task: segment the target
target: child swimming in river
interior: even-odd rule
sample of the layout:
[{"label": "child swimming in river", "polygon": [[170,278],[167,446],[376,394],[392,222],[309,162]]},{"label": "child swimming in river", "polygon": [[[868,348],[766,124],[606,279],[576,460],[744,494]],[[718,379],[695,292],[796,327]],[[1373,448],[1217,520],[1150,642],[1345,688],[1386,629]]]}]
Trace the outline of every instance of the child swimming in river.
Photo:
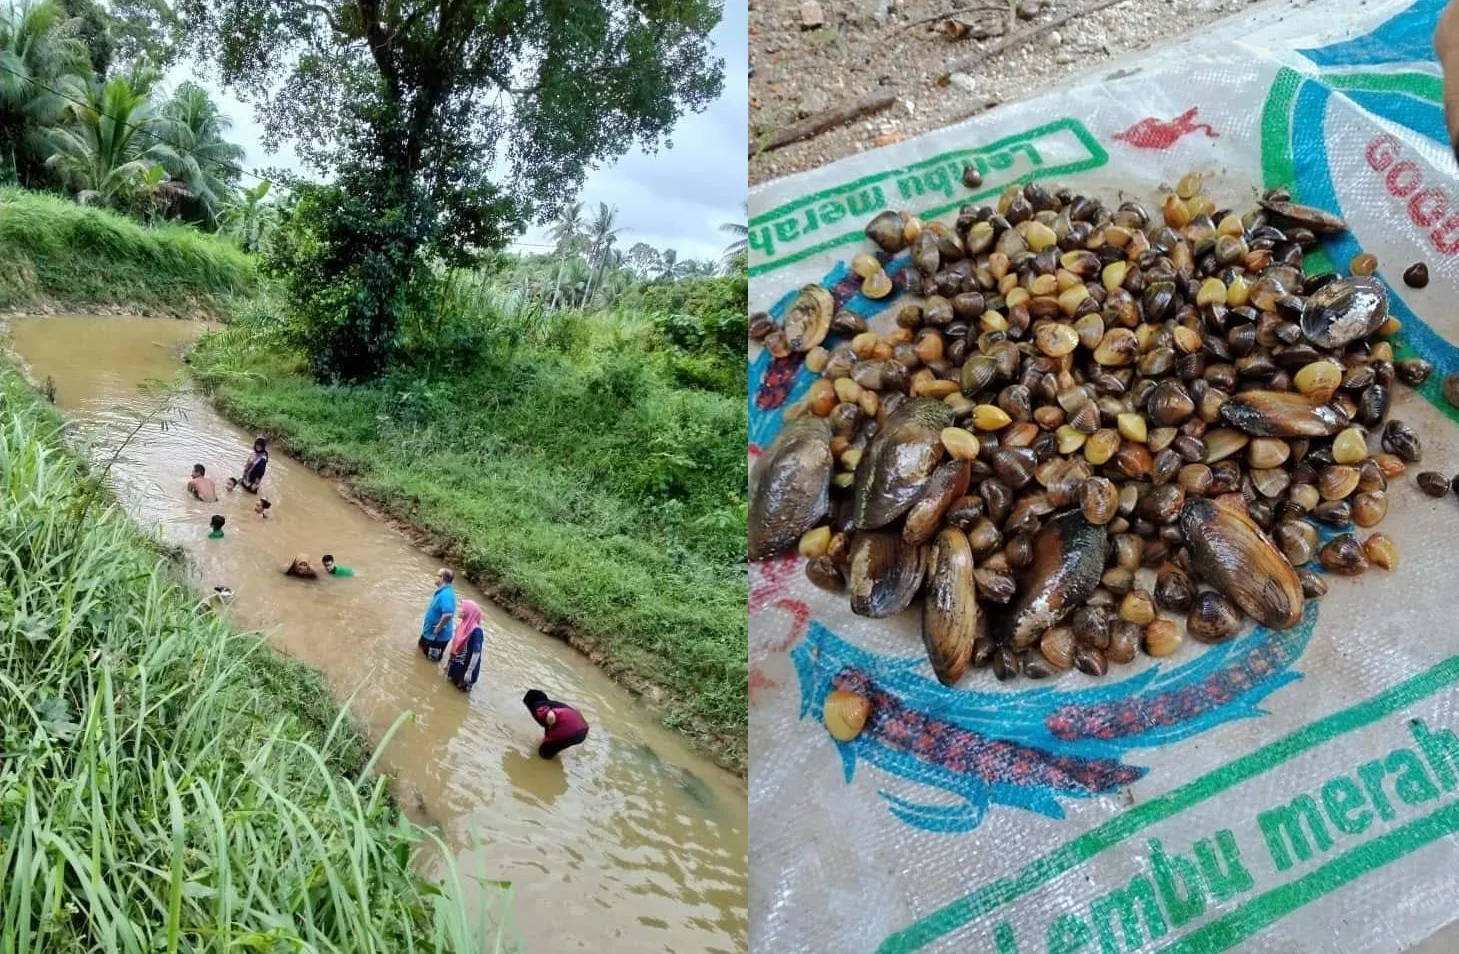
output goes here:
[{"label": "child swimming in river", "polygon": [[211,531],[208,535],[210,539],[221,539],[225,536],[223,528],[226,522],[226,518],[222,515],[218,514],[214,514],[210,520]]},{"label": "child swimming in river", "polygon": [[269,512],[272,506],[271,502],[266,498],[260,500],[255,507],[255,512],[262,518],[267,518],[271,515]]}]

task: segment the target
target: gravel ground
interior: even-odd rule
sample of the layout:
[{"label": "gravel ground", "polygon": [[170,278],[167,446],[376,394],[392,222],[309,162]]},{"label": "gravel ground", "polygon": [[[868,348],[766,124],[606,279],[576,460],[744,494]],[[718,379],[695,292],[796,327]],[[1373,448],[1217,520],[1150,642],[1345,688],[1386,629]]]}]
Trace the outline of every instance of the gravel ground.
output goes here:
[{"label": "gravel ground", "polygon": [[[973,55],[999,41],[1010,15],[1009,0],[749,0],[749,32],[751,63],[749,118],[751,141],[800,119],[890,88],[898,94],[898,103],[883,111],[749,160],[750,185],[818,167],[845,156],[946,126],[1004,102],[1027,98],[1073,74],[1100,67],[1117,66],[1121,56],[1185,34],[1252,7],[1256,0],[1129,0],[1072,21],[952,78],[944,87],[934,83],[949,61]],[[1094,0],[1010,0],[1018,5],[1015,32],[1037,28],[1071,11],[1094,6]],[[990,12],[960,14],[967,23],[996,32],[986,40],[948,40],[940,22],[949,13],[981,3]],[[1271,0],[1294,7],[1307,5],[1299,0]]]}]

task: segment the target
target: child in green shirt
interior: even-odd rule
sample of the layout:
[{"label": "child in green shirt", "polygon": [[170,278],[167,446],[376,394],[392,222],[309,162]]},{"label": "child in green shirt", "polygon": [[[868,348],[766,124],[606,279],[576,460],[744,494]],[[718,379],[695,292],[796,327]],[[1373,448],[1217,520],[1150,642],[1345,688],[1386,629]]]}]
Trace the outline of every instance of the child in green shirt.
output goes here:
[{"label": "child in green shirt", "polygon": [[354,573],[352,569],[346,566],[337,564],[331,554],[325,554],[322,559],[322,563],[323,567],[328,574],[339,577],[353,577]]},{"label": "child in green shirt", "polygon": [[226,521],[225,516],[216,514],[211,517],[211,532],[207,535],[211,539],[220,539],[224,537],[224,533],[223,528]]}]

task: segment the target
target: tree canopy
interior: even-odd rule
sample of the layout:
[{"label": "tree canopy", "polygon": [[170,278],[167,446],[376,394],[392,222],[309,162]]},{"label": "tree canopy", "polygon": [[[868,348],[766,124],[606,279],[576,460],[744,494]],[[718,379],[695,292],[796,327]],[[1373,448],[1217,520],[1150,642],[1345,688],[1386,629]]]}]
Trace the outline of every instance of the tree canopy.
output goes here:
[{"label": "tree canopy", "polygon": [[333,175],[333,183],[311,197],[314,232],[308,262],[296,261],[289,295],[306,326],[319,375],[359,381],[381,371],[398,345],[406,288],[420,280],[429,261],[463,264],[480,251],[499,248],[540,210],[556,209],[575,194],[589,169],[636,146],[651,150],[663,142],[684,111],[704,109],[721,91],[723,61],[712,56],[708,35],[721,16],[717,0],[178,0],[182,41],[195,57],[217,64],[222,81],[259,105],[267,144],[291,140],[304,161]]}]

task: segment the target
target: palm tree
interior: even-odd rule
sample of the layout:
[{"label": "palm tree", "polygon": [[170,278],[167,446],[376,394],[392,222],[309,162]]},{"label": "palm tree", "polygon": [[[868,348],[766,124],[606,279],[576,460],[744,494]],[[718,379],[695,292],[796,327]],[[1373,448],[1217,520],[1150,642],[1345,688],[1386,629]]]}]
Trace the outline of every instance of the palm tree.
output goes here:
[{"label": "palm tree", "polygon": [[609,251],[623,229],[614,227],[617,215],[616,207],[600,202],[597,212],[588,228],[587,237],[591,259],[596,261],[581,303],[584,308],[591,297],[593,288],[600,282],[602,273]]},{"label": "palm tree", "polygon": [[231,127],[232,121],[221,113],[204,88],[190,82],[183,82],[162,109],[163,135],[178,152],[180,159],[167,165],[169,174],[186,184],[192,197],[189,203],[205,225],[217,226],[219,214],[232,197],[241,171],[238,165],[244,154],[242,147],[226,141],[223,136]]},{"label": "palm tree", "polygon": [[59,121],[63,100],[53,92],[64,76],[89,74],[90,66],[86,46],[66,32],[66,12],[53,0],[0,8],[0,169],[10,167],[20,185],[35,186],[42,184],[45,160],[50,154],[49,129]]},{"label": "palm tree", "polygon": [[551,303],[552,308],[557,308],[560,296],[562,275],[568,256],[576,253],[581,238],[582,222],[582,202],[564,203],[550,233],[555,243],[558,257],[557,281]]},{"label": "palm tree", "polygon": [[[736,240],[725,248],[721,260],[721,269],[726,274],[745,269],[748,263],[748,225],[736,222],[732,222],[719,225],[720,232],[735,236]],[[746,200],[742,205],[742,209],[748,217]]]},{"label": "palm tree", "polygon": [[662,280],[672,282],[684,276],[687,263],[678,261],[678,254],[675,249],[669,248],[662,253],[660,259],[660,271],[657,277]]},{"label": "palm tree", "polygon": [[184,183],[148,182],[156,177],[152,166],[170,167],[182,161],[178,153],[160,137],[168,123],[155,112],[146,94],[135,87],[147,84],[144,76],[139,84],[126,77],[115,77],[104,82],[73,77],[63,79],[60,89],[66,100],[61,112],[66,125],[48,130],[53,152],[45,164],[57,172],[82,203],[99,202],[147,213],[155,212],[158,199],[175,203],[190,192]]},{"label": "palm tree", "polygon": [[103,82],[71,76],[62,81],[60,90],[66,100],[60,114],[66,124],[49,130],[54,153],[44,163],[58,174],[82,204],[96,201],[149,215],[157,211],[159,202],[175,204],[191,192],[183,182],[158,180],[152,166],[173,167],[183,159],[164,139],[169,126],[128,77],[118,76]]}]

